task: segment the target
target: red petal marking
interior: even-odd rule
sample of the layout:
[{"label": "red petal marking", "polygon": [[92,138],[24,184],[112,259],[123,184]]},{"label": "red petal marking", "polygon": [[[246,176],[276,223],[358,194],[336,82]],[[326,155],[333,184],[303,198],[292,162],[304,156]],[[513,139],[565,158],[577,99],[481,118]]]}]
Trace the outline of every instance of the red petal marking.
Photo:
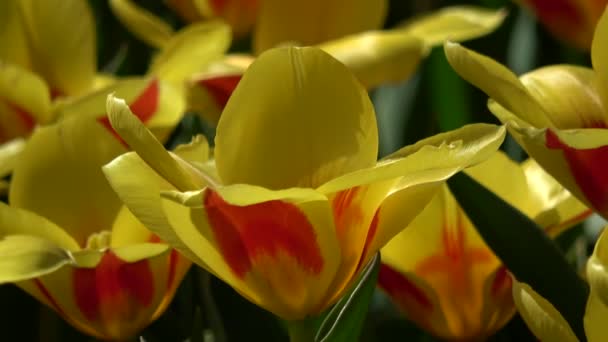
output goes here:
[{"label": "red petal marking", "polygon": [[208,220],[223,257],[235,275],[242,279],[259,257],[268,256],[278,259],[280,253],[291,257],[306,271],[313,274],[319,274],[322,270],[324,262],[317,244],[315,231],[305,215],[295,205],[277,200],[241,207],[228,204],[214,191],[208,190],[204,199],[204,203]]},{"label": "red petal marking", "polygon": [[227,2],[231,0],[210,0],[210,3],[212,7],[215,14],[221,14],[227,5]]},{"label": "red petal marking", "polygon": [[[23,132],[25,136],[26,135],[32,132],[36,124],[34,117],[28,112],[16,104],[5,99],[0,96],[0,101],[4,103],[7,107],[15,113],[20,126],[21,125],[24,129],[19,131]],[[2,142],[10,139],[15,136],[14,127],[9,127],[10,131],[6,135],[0,129],[0,141]]]},{"label": "red petal marking", "polygon": [[362,251],[361,258],[357,267],[357,271],[358,270],[362,268],[366,266],[363,263],[368,253],[368,250],[376,234],[379,221],[379,210],[376,210],[371,222],[370,225],[367,237]]},{"label": "red petal marking", "polygon": [[381,264],[379,271],[378,281],[378,285],[401,305],[404,306],[405,311],[412,312],[419,308],[429,311],[433,310],[433,305],[431,301],[424,292],[406,277],[389,266],[385,264]]},{"label": "red petal marking", "polygon": [[332,202],[332,206],[334,217],[334,221],[339,239],[346,234],[347,234],[350,228],[361,223],[364,217],[363,212],[359,204],[358,196],[362,194],[362,187],[354,187],[337,193]]},{"label": "red petal marking", "polygon": [[[133,103],[129,106],[134,115],[138,117],[145,125],[154,115],[158,107],[160,87],[158,79],[153,79],[146,89],[137,97]],[[107,129],[126,147],[128,146],[117,133],[113,129],[107,115],[104,115],[96,119]]]},{"label": "red petal marking", "polygon": [[546,147],[550,149],[558,149],[562,151],[567,162],[571,173],[582,192],[593,207],[604,216],[608,215],[608,171],[608,145],[592,149],[575,149],[563,143],[555,133],[550,129],[546,131]]},{"label": "red petal marking", "polygon": [[54,310],[59,314],[64,317],[68,317],[63,310],[58,304],[54,298],[51,295],[43,284],[38,279],[34,279],[34,282],[37,288],[47,300],[51,305]]},{"label": "red petal marking", "polygon": [[511,292],[510,291],[512,284],[512,279],[508,271],[505,266],[501,266],[496,273],[496,275],[490,289],[493,296],[497,296],[503,294],[507,291]]},{"label": "red petal marking", "polygon": [[457,222],[455,227],[450,227],[445,222],[442,231],[442,247],[439,253],[430,256],[420,262],[416,268],[415,273],[424,278],[430,277],[436,274],[444,274],[450,281],[451,286],[455,289],[465,289],[468,285],[473,266],[477,264],[493,262],[493,255],[490,250],[486,248],[472,247],[467,245],[467,240],[463,213],[459,210]]},{"label": "red petal marking", "polygon": [[226,76],[221,76],[204,79],[197,82],[197,84],[207,90],[207,91],[211,96],[220,110],[223,110],[234,90],[238,84],[242,76],[243,75],[230,75]]},{"label": "red petal marking", "polygon": [[51,88],[50,91],[50,96],[51,100],[54,100],[60,97],[66,96],[65,95],[65,94],[59,90],[55,88]]},{"label": "red petal marking", "polygon": [[147,260],[143,260],[133,263],[128,263],[120,259],[109,250],[103,256],[99,264],[94,268],[89,269],[83,268],[78,268],[74,270],[72,279],[76,303],[83,314],[88,320],[93,321],[106,318],[114,313],[121,319],[126,319],[125,313],[137,312],[143,307],[150,306],[154,297],[154,279]]}]

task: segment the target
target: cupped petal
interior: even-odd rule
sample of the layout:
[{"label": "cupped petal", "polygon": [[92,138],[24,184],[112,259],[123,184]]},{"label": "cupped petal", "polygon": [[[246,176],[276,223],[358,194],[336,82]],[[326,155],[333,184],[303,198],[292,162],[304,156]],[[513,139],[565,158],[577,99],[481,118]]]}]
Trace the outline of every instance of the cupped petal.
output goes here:
[{"label": "cupped petal", "polygon": [[109,229],[120,206],[120,202],[106,181],[101,171],[101,166],[126,150],[100,123],[85,117],[73,117],[51,126],[43,127],[35,131],[28,142],[13,172],[9,197],[9,202],[13,206],[26,209],[45,217],[67,231],[81,246],[85,246],[88,236],[95,232]]},{"label": "cupped petal", "polygon": [[84,251],[74,254],[75,262],[54,272],[35,279],[19,282],[17,285],[57,312],[63,318],[75,327],[86,333],[105,340],[123,340],[132,337],[159,316],[166,307],[165,297],[174,295],[168,289],[169,261],[171,254],[168,246],[161,244],[141,244],[121,248],[102,251]]},{"label": "cupped petal", "polygon": [[567,190],[545,171],[541,167],[534,159],[530,158],[521,165],[527,180],[528,186],[527,192],[530,198],[534,198],[533,207],[530,211],[535,222],[545,229],[548,234],[553,237],[558,235],[566,229],[577,224],[591,215],[594,212],[576,198]]},{"label": "cupped petal", "polygon": [[20,2],[17,0],[8,0],[0,2],[0,42],[3,42],[0,46],[0,59],[20,66],[28,69],[31,65],[31,59],[28,46],[27,29],[24,22],[23,17],[20,11]]},{"label": "cupped petal", "polygon": [[600,97],[597,85],[597,74],[589,68],[566,65],[557,65],[540,68],[524,75],[520,79],[530,94],[544,109],[548,117],[555,126],[560,129],[589,128],[602,128],[608,126],[608,115]]},{"label": "cupped petal", "polygon": [[[165,202],[165,212],[172,222],[175,230],[207,264],[208,269],[257,304],[285,319],[299,319],[322,312],[335,302],[327,302],[334,297],[327,294],[339,290],[331,286],[341,261],[340,249],[335,232],[332,209],[326,197],[311,189],[294,188],[286,190],[274,191],[254,186],[240,184],[190,193],[166,193],[169,202]],[[176,224],[185,220],[191,223]]]},{"label": "cupped petal", "polygon": [[109,3],[111,10],[125,27],[139,38],[148,44],[157,48],[161,48],[167,44],[173,34],[172,28],[161,19],[157,17],[150,12],[138,6],[130,0],[110,0]]},{"label": "cupped petal", "polygon": [[50,120],[51,112],[51,103],[49,90],[44,81],[34,74],[16,65],[7,63],[0,61],[0,142],[4,142],[19,136],[26,136],[30,134],[37,123],[46,124]]},{"label": "cupped petal", "polygon": [[552,127],[552,123],[540,104],[536,100],[527,90],[518,78],[509,69],[490,58],[467,49],[456,43],[446,42],[444,46],[445,53],[449,63],[456,72],[466,80],[482,90],[505,108],[529,123],[536,127]]},{"label": "cupped petal", "polygon": [[608,109],[608,46],[605,41],[608,41],[608,9],[605,9],[596,27],[591,49],[591,55],[593,67],[596,73],[599,83],[600,93],[604,106]]},{"label": "cupped petal", "polygon": [[178,189],[183,190],[190,190],[199,189],[204,186],[207,185],[202,174],[197,174],[195,170],[179,158],[173,157],[144,125],[137,116],[134,115],[129,107],[124,100],[115,98],[113,95],[108,95],[106,104],[109,120],[113,128],[128,145],[153,169],[166,180]]},{"label": "cupped petal", "polygon": [[228,49],[231,42],[231,34],[230,29],[223,21],[208,21],[191,25],[175,34],[166,44],[157,56],[153,60],[150,66],[148,73],[166,81],[175,83],[179,85],[187,78],[200,71],[211,62],[219,60]]},{"label": "cupped petal", "polygon": [[514,301],[520,315],[527,325],[537,338],[544,341],[553,341],[578,342],[578,339],[566,321],[551,303],[538,294],[527,284],[514,281],[512,288]]},{"label": "cupped petal", "polygon": [[502,24],[507,14],[506,10],[490,10],[479,7],[471,6],[448,6],[424,16],[409,21],[401,29],[422,40],[426,45],[433,46],[441,44],[448,39],[455,42],[473,39],[487,34],[493,31]]},{"label": "cupped petal", "polygon": [[312,48],[281,48],[269,51],[258,58],[247,70],[227,104],[217,127],[215,155],[218,173],[225,184],[244,183],[257,185],[272,189],[296,187],[314,187],[345,173],[374,165],[377,156],[378,138],[374,110],[366,91],[344,65],[332,58],[320,49]]},{"label": "cupped petal", "polygon": [[388,31],[373,31],[350,35],[342,38],[325,42],[318,46],[348,67],[366,88],[373,88],[385,83],[396,82],[407,79],[413,73],[420,62],[428,53],[429,49],[421,39],[402,30],[392,30]]},{"label": "cupped petal", "polygon": [[[67,251],[48,240],[37,236],[27,235],[8,235],[0,234],[0,284],[34,278],[46,274],[51,273],[72,262],[72,257]],[[0,224],[4,225],[2,221]]]},{"label": "cupped petal", "polygon": [[487,334],[486,328],[483,324],[482,312],[485,304],[484,289],[487,280],[501,264],[478,234],[445,185],[441,189],[419,215],[401,232],[394,237],[382,250],[383,261],[401,272],[412,273],[430,287],[437,296],[437,310],[442,310],[446,323],[446,329],[431,332],[444,338],[459,339],[465,340],[478,338]]},{"label": "cupped petal", "polygon": [[608,331],[606,328],[606,323],[605,319],[608,315],[608,308],[604,301],[600,300],[596,293],[591,290],[586,308],[584,320],[585,333],[588,341],[591,342],[600,342],[608,339]]},{"label": "cupped petal", "polygon": [[23,0],[21,4],[28,30],[32,61],[34,70],[46,80],[53,93],[68,95],[81,94],[89,90],[92,85],[97,67],[96,62],[96,37],[93,16],[87,2],[76,0],[52,0],[41,2],[33,0]]},{"label": "cupped petal", "polygon": [[338,38],[351,34],[379,28],[382,26],[387,12],[387,1],[383,0],[332,0],[328,1],[314,0],[302,2],[289,2],[278,0],[263,0],[254,34],[253,43],[256,54],[285,42],[295,42],[299,45],[312,45]]},{"label": "cupped petal", "polygon": [[408,272],[396,266],[384,262],[380,267],[378,278],[378,284],[379,288],[389,295],[394,302],[407,318],[435,336],[447,337],[452,335],[445,315],[438,297],[434,290],[414,273]]}]

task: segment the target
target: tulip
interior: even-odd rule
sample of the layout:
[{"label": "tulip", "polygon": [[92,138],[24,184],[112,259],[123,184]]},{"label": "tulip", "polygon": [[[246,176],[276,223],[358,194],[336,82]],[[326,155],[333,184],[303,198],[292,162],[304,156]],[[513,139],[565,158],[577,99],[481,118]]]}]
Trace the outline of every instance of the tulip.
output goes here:
[{"label": "tulip", "polygon": [[289,48],[271,49],[259,57],[248,69],[227,104],[218,124],[213,161],[209,163],[188,160],[167,152],[131,113],[123,101],[110,97],[108,101],[108,114],[114,128],[136,153],[124,154],[103,168],[112,186],[130,210],[153,231],[193,261],[227,283],[247,299],[286,320],[298,320],[321,313],[341,297],[373,255],[422,209],[445,179],[469,165],[484,159],[497,149],[503,139],[504,129],[490,125],[474,125],[427,139],[401,150],[377,163],[378,138],[374,110],[366,91],[346,67],[318,48]]},{"label": "tulip", "polygon": [[606,0],[518,0],[517,2],[529,9],[535,14],[543,25],[556,37],[568,43],[581,49],[588,50],[591,44],[592,39],[595,27],[600,17],[602,12],[608,3]]},{"label": "tulip", "polygon": [[[606,252],[608,245],[606,228],[605,228],[595,246],[593,254],[587,263],[586,272],[590,287],[590,292],[587,302],[584,317],[584,331],[588,342],[598,342],[605,341],[608,337],[608,331],[606,327],[605,320],[608,314],[608,256]],[[525,322],[536,337],[544,341],[556,341],[575,342],[579,341],[572,329],[564,318],[556,308],[527,284],[515,281],[513,288],[513,297],[518,310]]]},{"label": "tulip", "polygon": [[[487,339],[507,323],[515,311],[511,293],[511,278],[506,269],[481,238],[473,225],[445,185],[420,215],[382,249],[383,262],[379,275],[379,285],[394,301],[405,315],[425,330],[443,340],[460,341],[479,341]],[[550,177],[531,159],[519,165],[499,151],[486,161],[464,171],[504,200],[534,220],[553,236],[586,218],[591,212]]]},{"label": "tulip", "polygon": [[[115,133],[98,120],[92,120],[87,112],[98,99],[89,98],[87,102],[67,105],[63,110],[81,113],[66,118],[60,122],[37,129],[26,144],[15,163],[9,193],[9,205],[0,203],[0,283],[13,283],[55,311],[66,321],[82,332],[104,340],[124,340],[133,336],[162,314],[170,302],[190,263],[149,231],[124,207],[107,182],[100,167],[127,150],[122,140],[116,138]],[[142,117],[143,99],[147,98],[145,92],[131,103],[131,108]],[[173,100],[157,105],[165,110],[172,108]],[[98,98],[105,100],[106,94],[99,94]]]},{"label": "tulip", "polygon": [[508,125],[510,132],[528,154],[575,196],[602,215],[608,218],[608,179],[604,171],[608,156],[608,111],[608,44],[608,11],[605,11],[597,26],[592,47],[592,57],[593,69],[568,65],[547,66],[533,71],[518,78],[505,67],[486,57],[475,53],[455,44],[447,43],[445,49],[450,63],[458,73],[490,96],[489,107],[495,116]]},{"label": "tulip", "polygon": [[[505,12],[484,10],[472,7],[447,7],[428,15],[413,19],[404,25],[390,30],[364,32],[322,42],[317,46],[347,66],[363,84],[366,88],[371,89],[383,84],[400,82],[409,78],[432,47],[442,43],[447,37],[459,41],[473,39],[489,33],[501,24],[505,16]],[[210,64],[208,68],[193,76],[190,82],[188,102],[191,109],[198,112],[211,123],[216,124],[225,105],[241,76],[254,59],[254,56],[240,55],[228,55],[220,61]]]}]

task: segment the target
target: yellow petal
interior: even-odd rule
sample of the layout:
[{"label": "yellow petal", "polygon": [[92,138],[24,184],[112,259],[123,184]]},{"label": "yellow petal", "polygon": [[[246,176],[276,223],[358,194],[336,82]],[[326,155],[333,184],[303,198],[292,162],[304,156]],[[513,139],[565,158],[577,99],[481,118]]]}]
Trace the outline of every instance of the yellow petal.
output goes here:
[{"label": "yellow petal", "polygon": [[443,46],[449,63],[459,75],[486,93],[505,108],[519,116],[524,120],[537,127],[543,127],[552,126],[543,109],[540,105],[528,92],[524,86],[514,74],[504,66],[485,56],[478,54],[455,43],[448,42]]},{"label": "yellow petal", "polygon": [[23,17],[20,12],[20,5],[18,0],[8,0],[0,2],[0,42],[3,42],[0,46],[0,59],[12,63],[28,69],[31,65],[31,59],[28,47],[27,33]]},{"label": "yellow petal", "polygon": [[[161,190],[170,190],[175,188],[161,177],[134,152],[129,152],[118,157],[103,167],[103,171],[112,187],[122,201],[144,226],[174,248],[178,250],[191,261],[200,264],[205,264],[198,257],[187,248],[185,243],[174,231],[164,214],[160,194]],[[118,243],[124,239],[119,237]]]},{"label": "yellow petal", "polygon": [[0,284],[34,278],[46,274],[51,273],[72,262],[71,255],[64,249],[59,247],[55,244],[41,237],[29,235],[11,235],[0,238]]},{"label": "yellow petal", "polygon": [[25,146],[25,141],[22,139],[15,139],[11,141],[0,145],[0,178],[3,178],[11,173],[19,158],[19,156],[23,150]]},{"label": "yellow petal", "polygon": [[172,28],[161,19],[155,16],[150,12],[136,5],[130,0],[110,0],[109,4],[112,11],[120,21],[127,29],[145,42],[156,48],[161,48],[167,44],[173,33]]},{"label": "yellow petal", "polygon": [[46,80],[53,92],[66,95],[80,94],[88,90],[92,85],[96,69],[96,37],[93,17],[87,2],[76,0],[52,0],[41,2],[33,0],[26,0],[21,2],[28,29],[31,45],[34,70]]},{"label": "yellow petal", "polygon": [[407,22],[407,25],[401,29],[422,40],[428,45],[432,46],[441,44],[448,39],[452,41],[461,41],[473,39],[487,34],[493,31],[501,25],[508,12],[504,10],[490,10],[478,7],[470,6],[455,6],[451,7],[445,7],[428,15]]},{"label": "yellow petal", "polygon": [[608,331],[606,328],[606,318],[608,315],[608,308],[604,302],[600,300],[596,293],[592,290],[590,293],[586,308],[584,320],[585,333],[588,341],[591,342],[597,342],[606,341],[608,338]]},{"label": "yellow petal", "polygon": [[592,255],[588,261],[586,268],[587,278],[592,291],[604,304],[608,303],[608,252],[607,248],[608,238],[606,237],[608,233],[604,230],[597,241]]},{"label": "yellow petal", "polygon": [[578,342],[577,338],[565,319],[561,315],[553,306],[552,304],[538,294],[527,284],[514,281],[513,288],[513,297],[518,310],[521,316],[535,336],[541,340],[546,341]]},{"label": "yellow petal", "polygon": [[527,192],[531,198],[534,198],[534,206],[531,211],[534,215],[533,217],[536,223],[543,227],[548,234],[554,237],[558,235],[566,229],[577,224],[592,214],[592,210],[578,200],[567,190],[545,171],[540,166],[534,159],[530,158],[521,164],[529,186]]},{"label": "yellow petal", "polygon": [[314,0],[302,2],[289,2],[278,0],[266,0],[262,3],[254,35],[254,50],[256,54],[285,42],[295,42],[299,45],[312,45],[338,38],[351,34],[378,28],[382,26],[387,10],[387,0],[357,0],[353,1],[335,0],[326,1]]},{"label": "yellow petal", "polygon": [[[124,340],[132,337],[150,323],[164,311],[167,296],[172,296],[172,291],[168,290],[169,262],[170,254],[167,246],[156,244],[148,244],[103,251],[84,251],[74,255],[76,263],[36,279],[21,282],[17,285],[56,311],[73,326],[88,334],[104,340]],[[142,258],[131,262],[123,259],[123,254],[139,254]]]},{"label": "yellow petal", "polygon": [[390,31],[375,31],[356,34],[323,43],[318,46],[348,67],[365,87],[372,88],[385,83],[396,82],[407,79],[414,71],[422,59],[428,54],[429,50],[422,40],[407,32],[392,30]]},{"label": "yellow petal", "polygon": [[191,25],[179,32],[171,38],[151,63],[148,73],[156,76],[163,80],[170,82],[179,83],[201,70],[212,61],[219,60],[229,47],[231,40],[231,35],[229,27],[224,23],[220,21],[207,21],[207,22]]},{"label": "yellow petal", "polygon": [[591,52],[592,63],[600,84],[600,95],[603,101],[605,108],[608,108],[608,46],[605,41],[608,41],[608,10],[604,10],[603,14],[597,24],[592,43]]},{"label": "yellow petal", "polygon": [[378,142],[376,122],[373,107],[365,90],[349,71],[340,63],[317,48],[283,48],[269,51],[258,58],[248,69],[230,99],[220,119],[217,130],[215,155],[218,172],[224,184],[239,183],[249,183],[273,189],[296,187],[315,187],[341,174],[373,165],[376,159]]},{"label": "yellow petal", "polygon": [[50,115],[51,104],[49,90],[43,80],[36,75],[16,65],[0,62],[0,143],[20,135],[25,136],[29,135],[37,123],[46,124],[50,119]]},{"label": "yellow petal", "polygon": [[23,235],[34,236],[45,240],[59,248],[70,251],[74,251],[79,249],[78,243],[68,234],[54,223],[35,213],[22,209],[10,207],[3,203],[0,203],[0,237],[15,235]]},{"label": "yellow petal", "polygon": [[193,137],[190,143],[178,145],[174,150],[174,153],[183,159],[191,163],[197,163],[202,164],[208,161],[210,154],[209,144],[208,146],[207,140],[204,135],[200,134]]},{"label": "yellow petal", "polygon": [[167,0],[166,2],[169,7],[173,10],[177,12],[180,16],[188,22],[193,22],[198,21],[202,19],[208,18],[212,16],[210,5],[207,0]]},{"label": "yellow petal", "polygon": [[135,152],[157,172],[170,183],[177,188],[181,190],[191,190],[200,188],[206,185],[202,177],[197,177],[193,169],[173,157],[154,136],[132,112],[123,99],[116,99],[113,95],[109,95],[106,104],[109,119],[114,129]]},{"label": "yellow petal", "polygon": [[598,95],[596,74],[590,69],[582,67],[563,65],[551,66],[538,69],[524,75],[520,79],[528,91],[544,109],[549,119],[559,129],[605,127],[608,121],[608,116]]},{"label": "yellow petal", "polygon": [[107,183],[101,171],[101,166],[126,150],[121,144],[107,129],[97,122],[86,117],[71,117],[58,124],[41,128],[35,131],[21,155],[20,160],[13,172],[9,202],[14,206],[30,210],[54,222],[70,233],[80,246],[85,246],[88,236],[97,231],[109,229],[120,206],[119,200]]},{"label": "yellow petal", "polygon": [[[191,243],[191,250],[205,260],[210,270],[237,289],[243,283],[260,298],[256,303],[285,319],[299,319],[322,312],[332,304],[333,292],[337,290],[331,285],[340,262],[339,247],[335,232],[332,211],[326,197],[310,189],[294,189],[275,191],[248,185],[235,185],[190,194],[167,194],[172,201],[183,199],[190,208],[178,209],[174,208],[174,212],[165,211],[174,224],[175,230]],[[220,260],[216,260],[205,244],[210,244],[213,250],[222,256]],[[190,217],[191,223],[178,224],[178,219]],[[193,199],[199,199],[199,203],[193,203]]]}]

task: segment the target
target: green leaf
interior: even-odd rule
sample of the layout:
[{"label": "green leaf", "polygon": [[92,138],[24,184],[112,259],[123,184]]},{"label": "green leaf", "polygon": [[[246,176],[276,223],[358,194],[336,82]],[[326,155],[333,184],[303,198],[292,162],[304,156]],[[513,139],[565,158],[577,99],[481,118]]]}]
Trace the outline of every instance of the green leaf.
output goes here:
[{"label": "green leaf", "polygon": [[373,292],[376,285],[380,263],[380,255],[378,252],[368,264],[363,271],[358,281],[351,291],[338,301],[338,302],[329,312],[321,324],[314,341],[323,342],[357,341],[360,334]]},{"label": "green leaf", "polygon": [[533,221],[465,174],[461,173],[449,179],[448,184],[455,197],[484,240],[519,281],[528,284],[538,293],[551,302],[568,322],[580,341],[586,341],[583,324],[584,313],[589,290],[585,283],[569,265],[566,259],[557,246]]}]

